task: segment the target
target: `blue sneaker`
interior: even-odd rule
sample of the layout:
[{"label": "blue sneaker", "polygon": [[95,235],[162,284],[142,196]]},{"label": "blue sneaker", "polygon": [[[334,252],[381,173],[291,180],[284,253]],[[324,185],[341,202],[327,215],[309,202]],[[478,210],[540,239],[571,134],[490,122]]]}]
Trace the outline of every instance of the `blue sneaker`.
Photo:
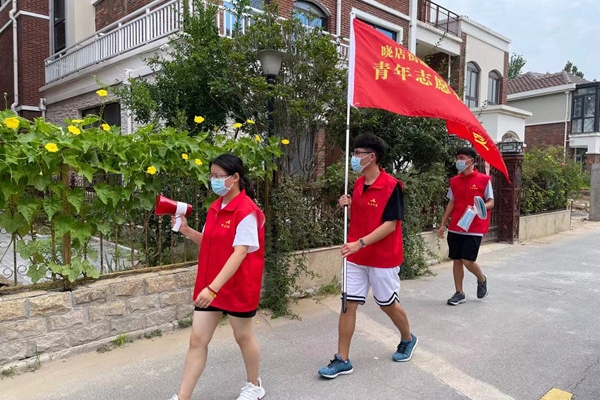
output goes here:
[{"label": "blue sneaker", "polygon": [[328,366],[320,368],[318,372],[319,375],[325,378],[333,379],[334,378],[341,374],[350,374],[354,371],[350,360],[345,361],[337,354],[333,358]]},{"label": "blue sneaker", "polygon": [[418,341],[417,337],[411,333],[411,341],[401,341],[397,348],[397,352],[393,354],[392,360],[398,362],[402,362],[409,361],[411,358],[414,350],[417,345]]}]

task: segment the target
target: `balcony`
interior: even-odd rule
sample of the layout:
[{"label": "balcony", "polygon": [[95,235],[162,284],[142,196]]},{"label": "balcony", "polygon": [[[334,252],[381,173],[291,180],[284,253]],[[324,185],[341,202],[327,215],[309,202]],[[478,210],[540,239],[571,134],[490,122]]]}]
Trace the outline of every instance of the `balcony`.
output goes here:
[{"label": "balcony", "polygon": [[[180,31],[183,23],[184,7],[191,7],[191,2],[186,5],[186,0],[172,0],[158,4],[152,3],[146,7],[140,9],[98,31],[93,35],[45,60],[45,84],[50,84],[86,68],[112,59],[172,35]],[[219,6],[216,22],[220,36],[231,37],[236,17],[231,3],[225,2]],[[341,38],[332,38],[343,58],[347,59],[348,47],[348,40]],[[252,22],[252,16],[262,11],[252,8],[241,22],[241,28],[243,32]]]},{"label": "balcony", "polygon": [[420,0],[418,6],[418,12],[417,19],[436,28],[458,37],[459,28],[459,16],[447,9],[429,0]]}]

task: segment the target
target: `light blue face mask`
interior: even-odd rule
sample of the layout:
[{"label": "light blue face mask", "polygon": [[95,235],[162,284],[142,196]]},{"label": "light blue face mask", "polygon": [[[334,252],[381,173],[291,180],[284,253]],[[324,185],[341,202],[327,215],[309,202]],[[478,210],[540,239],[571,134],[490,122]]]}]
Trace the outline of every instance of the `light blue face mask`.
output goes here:
[{"label": "light blue face mask", "polygon": [[361,162],[363,158],[367,157],[367,155],[363,156],[365,157],[352,156],[351,160],[351,164],[352,170],[358,173],[361,173],[362,171],[370,162],[365,165],[361,165]]},{"label": "light blue face mask", "polygon": [[225,180],[230,176],[223,178],[211,178],[210,183],[211,181],[211,188],[214,193],[221,197],[226,195],[229,191],[233,185],[233,183],[229,188],[225,186]]},{"label": "light blue face mask", "polygon": [[467,169],[466,161],[467,160],[456,160],[455,165],[458,172],[462,172]]},{"label": "light blue face mask", "polygon": [[462,159],[456,160],[455,165],[459,173],[461,173],[467,169],[468,167],[466,162],[472,158],[470,158],[466,160],[460,160]]}]

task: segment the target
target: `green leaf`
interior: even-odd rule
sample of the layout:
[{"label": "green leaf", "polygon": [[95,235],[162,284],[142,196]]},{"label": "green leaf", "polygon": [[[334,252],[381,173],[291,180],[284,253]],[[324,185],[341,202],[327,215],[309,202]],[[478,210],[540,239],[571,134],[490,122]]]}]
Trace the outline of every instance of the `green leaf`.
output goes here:
[{"label": "green leaf", "polygon": [[75,188],[71,191],[68,191],[66,195],[67,197],[68,202],[76,208],[76,213],[80,213],[82,207],[85,201],[85,193],[83,189],[79,188]]},{"label": "green leaf", "polygon": [[43,201],[43,208],[49,220],[52,220],[54,215],[62,209],[61,203],[57,198],[51,197],[45,197]]},{"label": "green leaf", "polygon": [[17,210],[23,215],[28,224],[31,224],[36,213],[39,210],[41,201],[38,199],[22,199],[17,206]]},{"label": "green leaf", "polygon": [[9,211],[11,210],[6,209],[5,212],[0,214],[0,227],[5,229],[9,233],[15,233],[24,228],[28,228],[29,224],[25,220],[23,216],[19,212],[14,215]]},{"label": "green leaf", "polygon": [[31,279],[33,283],[37,283],[37,282],[45,277],[48,270],[49,269],[45,266],[47,265],[39,264],[33,264],[28,267],[27,274],[27,276]]}]

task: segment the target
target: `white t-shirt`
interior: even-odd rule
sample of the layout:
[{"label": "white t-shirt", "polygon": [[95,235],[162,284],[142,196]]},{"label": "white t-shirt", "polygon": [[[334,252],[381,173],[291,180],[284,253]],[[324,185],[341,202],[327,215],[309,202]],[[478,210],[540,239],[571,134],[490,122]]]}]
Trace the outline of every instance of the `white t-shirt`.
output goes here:
[{"label": "white t-shirt", "polygon": [[[248,253],[256,252],[260,247],[259,243],[258,230],[258,223],[257,218],[255,213],[252,213],[247,216],[238,224],[233,242],[233,246],[242,245],[248,246]],[[226,205],[228,204],[222,204],[222,210]],[[204,226],[203,231],[204,233]]]}]

